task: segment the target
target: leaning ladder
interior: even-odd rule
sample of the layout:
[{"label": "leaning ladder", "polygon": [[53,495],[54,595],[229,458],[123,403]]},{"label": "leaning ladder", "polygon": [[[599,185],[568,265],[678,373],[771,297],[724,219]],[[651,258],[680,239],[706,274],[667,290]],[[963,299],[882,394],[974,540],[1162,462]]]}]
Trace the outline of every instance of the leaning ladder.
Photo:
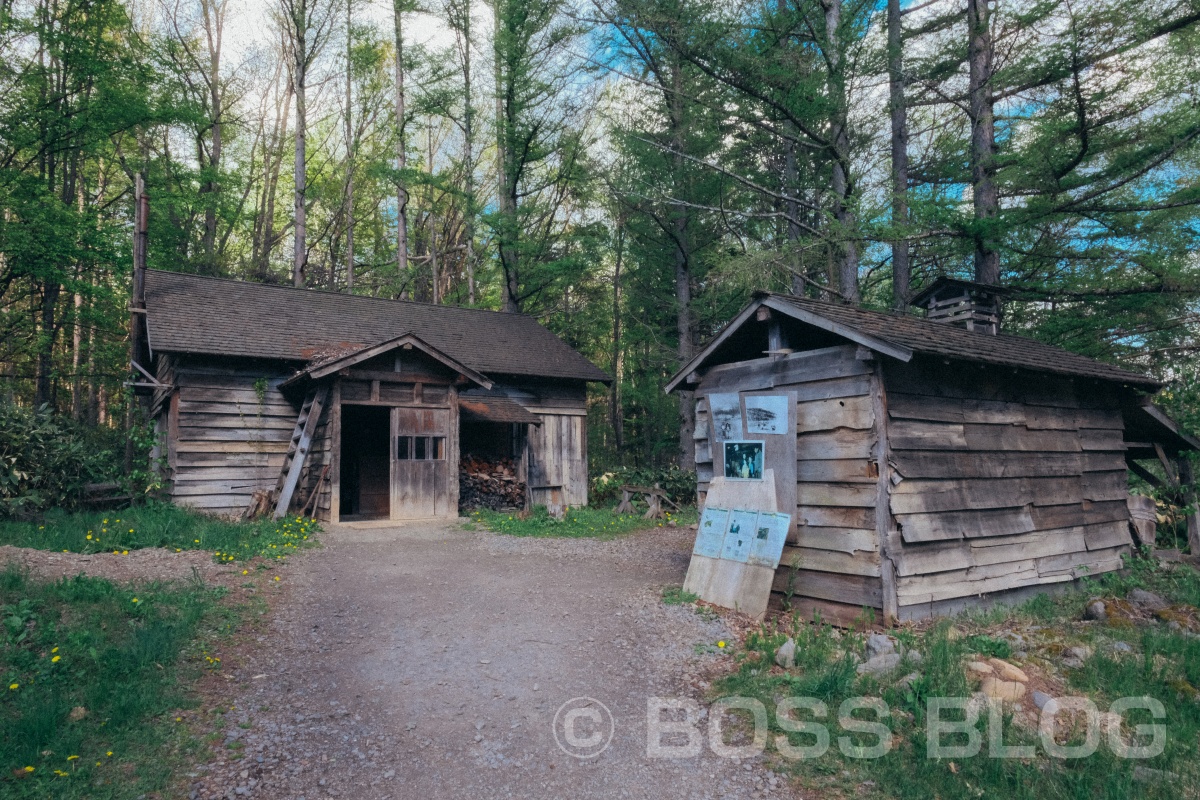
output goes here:
[{"label": "leaning ladder", "polygon": [[306,396],[301,407],[275,490],[277,501],[274,518],[281,519],[287,514],[310,448],[313,435],[317,427],[329,389],[326,383],[313,388]]}]

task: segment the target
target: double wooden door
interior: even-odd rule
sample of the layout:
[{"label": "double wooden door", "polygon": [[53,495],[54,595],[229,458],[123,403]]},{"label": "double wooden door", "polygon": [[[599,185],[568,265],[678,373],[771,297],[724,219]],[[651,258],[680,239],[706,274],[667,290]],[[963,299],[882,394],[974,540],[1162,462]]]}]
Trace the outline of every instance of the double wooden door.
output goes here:
[{"label": "double wooden door", "polygon": [[398,407],[392,409],[392,487],[391,506],[393,519],[421,519],[454,515],[457,492],[452,491],[452,481],[457,481],[456,457],[450,452],[455,439],[450,432],[450,409],[432,408]]}]

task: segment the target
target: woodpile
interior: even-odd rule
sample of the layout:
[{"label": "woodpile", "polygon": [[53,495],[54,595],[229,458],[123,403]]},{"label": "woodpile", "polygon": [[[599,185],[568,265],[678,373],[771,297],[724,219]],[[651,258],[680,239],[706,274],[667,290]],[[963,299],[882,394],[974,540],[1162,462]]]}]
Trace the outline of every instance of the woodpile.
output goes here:
[{"label": "woodpile", "polygon": [[490,461],[467,454],[460,460],[460,486],[459,501],[460,511],[482,509],[499,511],[525,508],[526,486],[519,478],[515,460],[503,458]]}]

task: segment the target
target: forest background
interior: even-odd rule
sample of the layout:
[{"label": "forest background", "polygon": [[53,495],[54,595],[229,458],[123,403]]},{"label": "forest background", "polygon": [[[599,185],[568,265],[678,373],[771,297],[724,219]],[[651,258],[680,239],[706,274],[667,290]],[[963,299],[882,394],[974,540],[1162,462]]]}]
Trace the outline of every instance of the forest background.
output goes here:
[{"label": "forest background", "polygon": [[[112,443],[138,422],[126,388],[134,232],[144,208],[148,267],[533,315],[616,378],[591,390],[589,450],[593,475],[616,468],[691,467],[690,397],[663,395],[666,379],[760,288],[903,312],[911,295],[942,274],[1009,286],[1005,329],[1144,371],[1171,382],[1159,400],[1193,430],[1200,427],[1197,297],[1200,292],[1200,0],[198,0],[0,0],[0,404],[22,417],[23,435],[45,443],[72,426]],[[15,455],[8,454],[0,482],[19,485]]]}]

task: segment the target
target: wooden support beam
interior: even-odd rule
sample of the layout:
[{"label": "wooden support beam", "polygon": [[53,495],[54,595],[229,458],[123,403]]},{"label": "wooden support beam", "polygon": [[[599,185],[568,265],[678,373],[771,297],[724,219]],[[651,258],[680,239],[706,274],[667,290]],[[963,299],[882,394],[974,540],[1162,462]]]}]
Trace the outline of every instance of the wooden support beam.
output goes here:
[{"label": "wooden support beam", "polygon": [[1165,487],[1164,481],[1144,467],[1132,459],[1128,459],[1126,463],[1129,469],[1136,475],[1144,480],[1152,486],[1160,489]]},{"label": "wooden support beam", "polygon": [[1191,509],[1186,518],[1188,539],[1190,552],[1194,556],[1200,555],[1200,500],[1195,487],[1195,476],[1191,461],[1185,455],[1181,455],[1177,462],[1179,470],[1179,482],[1183,489],[1183,499]]}]

